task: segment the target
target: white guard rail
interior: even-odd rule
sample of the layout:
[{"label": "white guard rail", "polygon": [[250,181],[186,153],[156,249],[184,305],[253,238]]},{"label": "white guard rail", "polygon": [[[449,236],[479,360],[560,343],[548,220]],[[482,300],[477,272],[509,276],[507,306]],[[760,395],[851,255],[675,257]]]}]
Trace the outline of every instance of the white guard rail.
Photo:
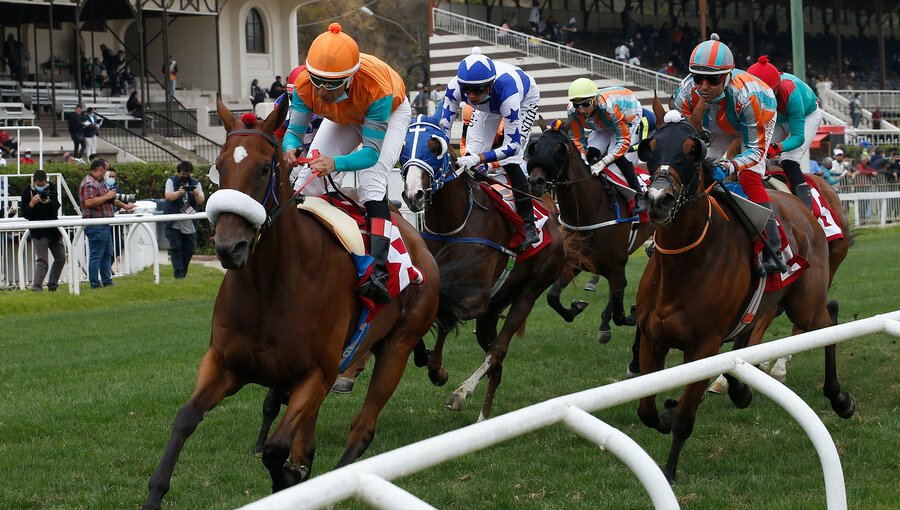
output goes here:
[{"label": "white guard rail", "polygon": [[510,30],[502,30],[497,26],[444,10],[432,8],[434,29],[474,37],[494,45],[506,45],[530,56],[536,56],[552,60],[564,66],[589,70],[590,74],[623,81],[646,90],[656,90],[661,95],[674,95],[681,80],[678,78],[572,48],[523,33]]},{"label": "white guard rail", "polygon": [[245,506],[241,510],[283,510],[324,508],[354,497],[378,509],[424,509],[433,507],[387,481],[403,477],[504,441],[558,423],[563,423],[581,436],[610,451],[628,465],[643,484],[656,509],[677,509],[679,505],[670,485],[655,462],[628,437],[588,413],[595,412],[729,372],[782,406],[801,426],[810,438],[821,462],[825,481],[826,505],[829,510],[847,510],[846,490],[839,456],[831,436],[815,412],[792,391],[754,367],[764,361],[823,347],[853,338],[882,332],[900,337],[900,310],[893,312],[718,355],[650,374],[553,399],[381,454],[319,476]]}]

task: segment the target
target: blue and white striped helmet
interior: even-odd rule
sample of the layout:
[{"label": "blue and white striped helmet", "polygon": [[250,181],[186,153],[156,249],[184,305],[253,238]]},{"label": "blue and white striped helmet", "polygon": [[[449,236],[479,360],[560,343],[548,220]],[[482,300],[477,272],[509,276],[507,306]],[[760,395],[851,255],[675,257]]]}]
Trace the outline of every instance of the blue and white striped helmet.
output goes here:
[{"label": "blue and white striped helmet", "polygon": [[472,47],[471,54],[466,57],[460,62],[457,72],[457,79],[460,84],[469,85],[477,85],[486,84],[492,81],[496,78],[496,69],[492,60],[487,56],[482,54],[480,47]]}]

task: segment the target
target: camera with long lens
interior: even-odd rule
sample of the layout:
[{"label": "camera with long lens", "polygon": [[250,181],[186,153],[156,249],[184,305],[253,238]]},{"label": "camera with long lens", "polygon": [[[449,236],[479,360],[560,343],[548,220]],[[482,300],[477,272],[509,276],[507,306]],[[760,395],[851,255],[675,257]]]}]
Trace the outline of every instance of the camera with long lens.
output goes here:
[{"label": "camera with long lens", "polygon": [[135,195],[131,194],[117,193],[115,199],[124,203],[131,203],[135,202]]},{"label": "camera with long lens", "polygon": [[186,193],[192,193],[196,188],[196,184],[192,184],[190,177],[182,177],[180,180],[180,184],[184,189]]}]

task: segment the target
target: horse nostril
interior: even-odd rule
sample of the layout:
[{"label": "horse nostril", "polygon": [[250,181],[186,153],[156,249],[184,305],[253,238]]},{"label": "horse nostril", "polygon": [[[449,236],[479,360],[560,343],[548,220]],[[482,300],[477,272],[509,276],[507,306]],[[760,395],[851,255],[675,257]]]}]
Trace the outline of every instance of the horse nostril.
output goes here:
[{"label": "horse nostril", "polygon": [[667,209],[674,207],[675,203],[675,199],[674,195],[670,194],[666,194],[661,201],[661,206]]},{"label": "horse nostril", "polygon": [[420,201],[424,200],[424,198],[425,194],[423,190],[419,190],[415,193],[414,198],[416,201]]}]

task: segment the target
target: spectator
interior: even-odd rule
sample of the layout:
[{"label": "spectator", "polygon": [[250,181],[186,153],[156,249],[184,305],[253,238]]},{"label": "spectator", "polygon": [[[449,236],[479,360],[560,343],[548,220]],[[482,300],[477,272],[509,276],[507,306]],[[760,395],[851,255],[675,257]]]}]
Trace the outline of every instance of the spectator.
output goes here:
[{"label": "spectator", "polygon": [[[205,200],[200,182],[192,177],[193,165],[187,161],[182,161],[177,168],[177,175],[167,179],[165,190],[166,205],[164,212],[168,214],[191,214],[199,211]],[[193,220],[178,220],[166,224],[166,234],[170,248],[169,252],[172,262],[175,279],[185,278],[188,270],[188,266],[196,247],[196,227]]]},{"label": "spectator", "polygon": [[538,6],[538,0],[533,0],[533,5],[530,11],[529,16],[529,23],[531,27],[532,34],[538,34],[538,31],[541,19],[541,15],[540,10]]},{"label": "spectator", "polygon": [[285,86],[281,81],[281,76],[276,76],[274,82],[270,86],[268,90],[268,94],[270,98],[275,99],[279,97],[283,94],[285,90]]},{"label": "spectator", "polygon": [[83,113],[82,105],[78,104],[75,108],[74,112],[70,115],[68,122],[68,130],[74,143],[74,147],[73,154],[75,158],[81,158],[84,154],[86,144],[85,135],[85,122],[88,122]]},{"label": "spectator", "polygon": [[836,187],[840,183],[841,179],[840,175],[833,174],[831,170],[834,162],[832,157],[825,157],[820,165],[821,175],[826,182],[832,186]]},{"label": "spectator", "polygon": [[832,164],[829,168],[832,175],[840,179],[843,179],[850,174],[851,168],[850,161],[846,159],[843,150],[839,148],[835,148],[833,152],[833,160]]},{"label": "spectator", "polygon": [[568,22],[564,25],[562,29],[563,33],[563,42],[566,46],[570,47],[574,46],[576,33],[578,32],[576,21],[576,17],[571,17]]},{"label": "spectator", "polygon": [[859,98],[859,94],[857,91],[853,96],[849,103],[849,107],[850,111],[851,121],[854,128],[858,128],[861,120],[862,115],[861,110],[861,104]]},{"label": "spectator", "polygon": [[175,93],[177,81],[178,66],[171,54],[167,63],[163,65],[163,73],[166,77],[168,85],[167,90],[170,96],[175,97]]},{"label": "spectator", "polygon": [[104,120],[95,113],[93,107],[88,107],[87,111],[84,116],[86,120],[84,123],[84,128],[85,150],[87,154],[93,154],[97,152],[97,133]]},{"label": "spectator", "polygon": [[[115,191],[109,189],[104,181],[104,174],[109,168],[108,164],[103,158],[98,158],[91,163],[90,171],[80,183],[79,192],[83,218],[110,218],[114,216],[114,202],[116,195]],[[111,226],[108,224],[86,225],[84,232],[89,244],[89,253],[88,276],[91,289],[112,286],[112,264],[114,257]]]},{"label": "spectator", "polygon": [[32,158],[32,154],[31,149],[25,149],[24,153],[20,159],[20,164],[27,165],[36,164],[34,159]]},{"label": "spectator", "polygon": [[616,60],[622,62],[627,62],[630,57],[630,51],[627,45],[623,41],[623,43],[616,47],[614,51],[615,57]]},{"label": "spectator", "polygon": [[416,87],[417,91],[412,104],[415,114],[419,114],[428,115],[428,101],[430,98],[430,94],[427,88],[422,83],[418,83]]},{"label": "spectator", "polygon": [[853,171],[851,171],[850,175],[855,185],[867,185],[872,184],[877,173],[877,172],[870,164],[871,157],[867,154],[860,155],[859,161]]},{"label": "spectator", "polygon": [[265,101],[265,91],[259,86],[258,79],[254,79],[251,83],[250,90],[250,99],[252,107],[255,108],[257,104]]},{"label": "spectator", "polygon": [[121,72],[119,76],[119,80],[124,89],[127,94],[132,94],[130,93],[136,92],[137,89],[135,76],[129,66],[125,66]]},{"label": "spectator", "polygon": [[[59,279],[66,261],[66,247],[58,228],[30,229],[30,235],[35,257],[35,264],[32,291],[41,291],[48,269],[48,251],[53,257],[53,263],[50,269],[47,285],[49,292],[57,291]],[[33,174],[32,185],[24,190],[21,199],[23,217],[30,221],[57,220],[60,204],[55,190],[49,186],[46,171],[38,170]]]},{"label": "spectator", "polygon": [[510,28],[508,20],[504,18],[501,22],[499,30],[497,36],[498,42],[502,43],[502,42],[506,41]]},{"label": "spectator", "polygon": [[126,110],[128,114],[136,118],[142,118],[144,113],[143,110],[143,103],[138,99],[137,90],[132,91],[126,104]]},{"label": "spectator", "polygon": [[445,92],[443,89],[444,85],[442,84],[435,84],[432,89],[430,96],[430,101],[435,105],[435,109],[439,108],[440,105],[442,105],[443,99]]},{"label": "spectator", "polygon": [[11,137],[9,133],[5,130],[0,130],[0,155],[7,155],[14,156],[17,151],[18,147],[18,143],[15,137]]},{"label": "spectator", "polygon": [[[114,191],[121,196],[122,192],[117,183],[117,172],[114,167],[110,167],[104,174],[104,181],[109,189]],[[136,207],[134,203],[130,202],[124,202],[117,196],[113,203],[115,212],[123,211],[126,213],[131,213],[134,209]]]},{"label": "spectator", "polygon": [[876,107],[872,113],[872,129],[881,129],[881,121],[883,117],[882,112],[881,114],[880,108]]},{"label": "spectator", "polygon": [[10,70],[10,74],[13,80],[20,81],[23,79],[21,71],[21,43],[15,39],[14,34],[10,33],[3,45],[3,57],[7,64]]}]

